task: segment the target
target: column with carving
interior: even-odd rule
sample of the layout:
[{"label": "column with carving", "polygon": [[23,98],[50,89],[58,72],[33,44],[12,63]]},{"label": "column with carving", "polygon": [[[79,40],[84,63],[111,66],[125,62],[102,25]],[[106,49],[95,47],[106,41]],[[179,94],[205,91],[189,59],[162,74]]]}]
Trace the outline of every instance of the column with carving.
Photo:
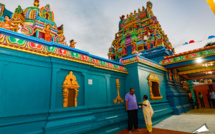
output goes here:
[{"label": "column with carving", "polygon": [[63,94],[63,107],[68,107],[68,100],[69,92],[68,88],[65,88],[62,90]]},{"label": "column with carving", "polygon": [[187,83],[190,89],[191,95],[194,103],[195,101],[196,103],[196,97],[195,92],[193,88],[193,80],[187,80]]}]

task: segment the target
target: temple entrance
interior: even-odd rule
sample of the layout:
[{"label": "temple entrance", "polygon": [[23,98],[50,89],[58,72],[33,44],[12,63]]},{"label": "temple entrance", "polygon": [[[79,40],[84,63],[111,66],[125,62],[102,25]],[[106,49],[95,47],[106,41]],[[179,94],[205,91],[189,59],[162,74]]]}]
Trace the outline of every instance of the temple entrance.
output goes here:
[{"label": "temple entrance", "polygon": [[159,97],[160,95],[159,88],[159,84],[156,82],[152,82],[152,90],[153,94],[155,97]]},{"label": "temple entrance", "polygon": [[160,93],[159,84],[159,79],[154,73],[150,73],[149,77],[148,78],[149,85],[150,95],[150,99],[153,100],[160,100],[162,97]]},{"label": "temple entrance", "polygon": [[68,107],[75,107],[75,89],[71,89],[69,90],[68,103]]}]

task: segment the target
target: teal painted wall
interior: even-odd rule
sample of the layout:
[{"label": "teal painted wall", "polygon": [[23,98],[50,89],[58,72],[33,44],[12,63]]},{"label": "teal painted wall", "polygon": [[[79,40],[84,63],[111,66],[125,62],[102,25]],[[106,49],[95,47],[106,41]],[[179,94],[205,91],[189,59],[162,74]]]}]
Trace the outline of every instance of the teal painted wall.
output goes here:
[{"label": "teal painted wall", "polygon": [[[127,127],[127,112],[126,114],[124,103],[113,103],[113,99],[117,97],[116,79],[118,78],[120,82],[120,89],[119,89],[121,98],[124,99],[125,95],[129,91],[131,87],[135,89],[135,93],[137,97],[138,102],[143,101],[141,97],[145,94],[149,95],[148,77],[151,72],[155,73],[160,79],[160,90],[163,97],[161,100],[154,101],[150,100],[155,113],[153,116],[153,125],[169,117],[174,113],[170,105],[171,103],[167,100],[166,93],[166,82],[165,80],[166,72],[140,63],[134,63],[126,66],[130,74],[124,74],[97,68],[92,66],[64,60],[48,57],[44,57],[22,52],[1,48],[0,49],[0,105],[3,107],[0,111],[0,119],[2,123],[0,125],[0,132],[10,134],[14,134],[14,130],[16,130],[16,134],[29,133],[80,133],[116,133]],[[71,70],[73,72],[80,86],[78,96],[78,107],[73,107],[63,108],[62,83]],[[140,108],[139,113],[139,127],[145,127],[142,111]],[[88,79],[92,79],[92,85],[88,84]],[[186,105],[185,101],[182,105]]]},{"label": "teal painted wall", "polygon": [[[0,48],[0,93],[1,91],[0,98],[1,100],[0,105],[3,107],[0,112],[0,118],[2,122],[0,126],[0,132],[9,134],[13,134],[15,129],[17,134],[26,133],[84,133],[92,131],[102,132],[107,131],[107,133],[117,132],[125,128],[125,124],[127,117],[124,109],[124,103],[114,105],[113,100],[117,97],[116,78],[120,79],[120,94],[124,100],[125,92],[125,74],[95,68],[91,66],[53,58],[49,58],[35,55],[12,50]],[[68,75],[71,70],[75,75],[80,86],[78,96],[78,107],[63,108],[62,84],[66,75]],[[88,85],[88,79],[92,79],[93,83],[92,85]]]}]

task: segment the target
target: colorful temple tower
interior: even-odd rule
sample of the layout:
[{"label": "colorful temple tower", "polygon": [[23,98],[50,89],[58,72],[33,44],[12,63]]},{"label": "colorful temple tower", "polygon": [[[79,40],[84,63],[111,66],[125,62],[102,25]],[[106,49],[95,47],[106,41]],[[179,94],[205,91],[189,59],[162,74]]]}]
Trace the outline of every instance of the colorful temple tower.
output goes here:
[{"label": "colorful temple tower", "polygon": [[[119,27],[119,31],[115,34],[115,38],[113,41],[109,50],[108,57],[109,59],[114,60],[134,54],[144,55],[145,52],[152,51],[154,47],[155,48],[159,47],[159,49],[160,49],[164,47],[172,52],[173,50],[172,46],[167,36],[162,29],[160,24],[156,16],[154,16],[152,9],[153,4],[149,1],[148,3],[147,1],[147,8],[142,7],[142,9],[138,9],[138,11],[135,10],[134,13],[127,14],[126,19],[124,15],[123,14],[120,18]],[[172,53],[168,54],[171,55]]]}]

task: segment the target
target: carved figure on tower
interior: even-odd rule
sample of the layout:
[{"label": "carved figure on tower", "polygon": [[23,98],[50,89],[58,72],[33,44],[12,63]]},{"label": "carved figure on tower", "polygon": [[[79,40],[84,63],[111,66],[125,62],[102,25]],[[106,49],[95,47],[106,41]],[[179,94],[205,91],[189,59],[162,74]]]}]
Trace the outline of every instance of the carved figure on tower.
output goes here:
[{"label": "carved figure on tower", "polygon": [[75,44],[78,42],[76,42],[72,39],[70,42],[70,47],[75,48]]},{"label": "carved figure on tower", "polygon": [[154,15],[152,11],[152,7],[153,5],[149,0],[147,3],[147,16],[150,18],[152,18]]},{"label": "carved figure on tower", "polygon": [[135,39],[133,39],[132,42],[132,54],[134,54],[138,51],[136,51],[137,49],[137,45]]},{"label": "carved figure on tower", "polygon": [[13,27],[14,25],[11,21],[9,17],[10,16],[5,16],[5,21],[1,23],[0,27],[4,28],[8,30],[13,30]]},{"label": "carved figure on tower", "polygon": [[46,25],[44,32],[45,30],[45,41],[51,41],[51,34],[50,25],[48,25],[50,24]]},{"label": "carved figure on tower", "polygon": [[127,48],[125,44],[123,42],[122,47],[124,57],[126,54],[127,56]]},{"label": "carved figure on tower", "polygon": [[38,8],[39,6],[39,0],[35,0],[34,2],[34,6]]}]

